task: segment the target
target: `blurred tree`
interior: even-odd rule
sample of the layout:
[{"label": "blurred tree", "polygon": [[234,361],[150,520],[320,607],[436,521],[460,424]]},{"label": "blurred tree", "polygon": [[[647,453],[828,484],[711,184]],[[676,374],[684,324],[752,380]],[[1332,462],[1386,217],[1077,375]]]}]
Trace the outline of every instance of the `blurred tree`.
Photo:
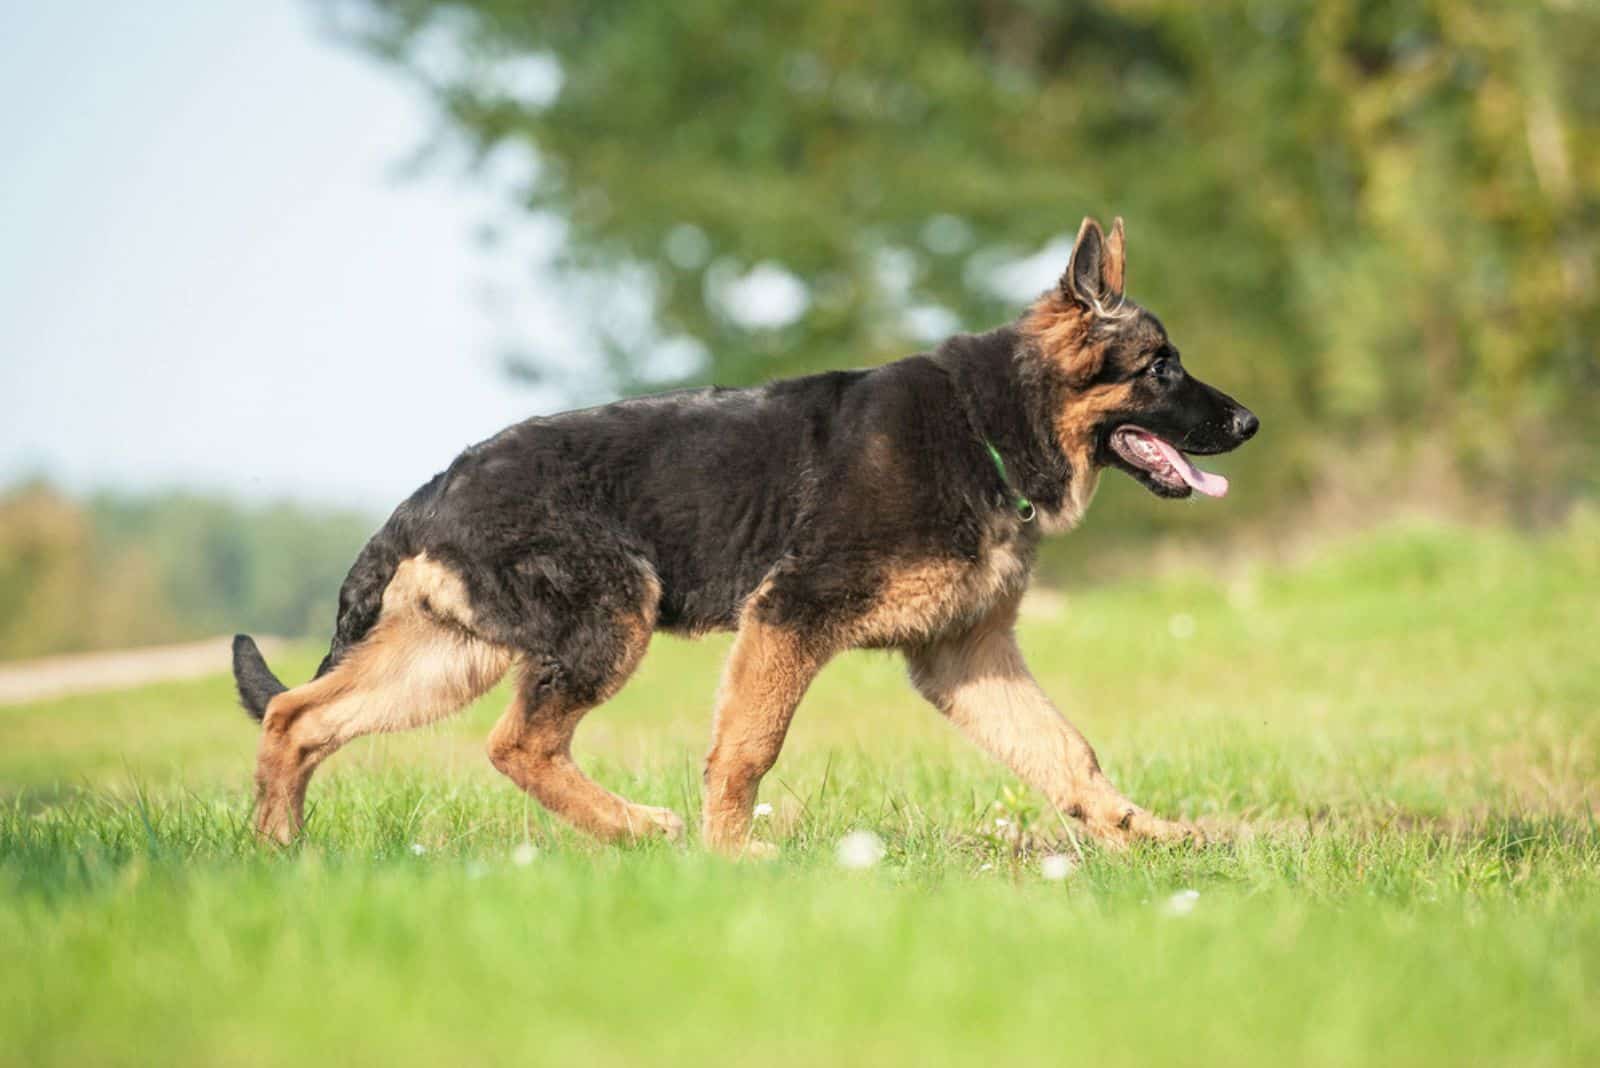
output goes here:
[{"label": "blurred tree", "polygon": [[39,482],[0,494],[0,658],[157,643],[246,630],[270,634],[325,636],[331,629],[338,587],[353,557],[374,525],[368,518],[348,513],[325,513],[284,505],[244,509],[227,501],[190,494],[99,495],[82,504]]},{"label": "blurred tree", "polygon": [[40,485],[30,484],[13,493],[0,504],[0,647],[21,656],[50,650],[58,645],[89,586],[86,547],[89,535],[79,512]]},{"label": "blurred tree", "polygon": [[[559,219],[566,229],[562,266],[607,363],[596,375],[618,391],[665,379],[734,383],[898,357],[951,331],[1002,322],[1056,277],[1081,214],[1129,218],[1131,293],[1161,312],[1195,366],[1265,411],[1267,435],[1239,458],[1262,506],[1330,468],[1331,446],[1437,444],[1460,475],[1536,509],[1593,491],[1600,307],[1594,264],[1600,225],[1600,21],[1593,3],[1347,0],[1275,4],[1249,0],[1113,0],[1071,5],[1022,0],[823,0],[753,6],[720,0],[322,0],[332,30],[421,81],[486,170],[526,162],[512,195],[518,211]],[[1158,509],[1134,492],[1120,499],[1115,527],[1211,521],[1217,510]],[[550,362],[535,349],[512,362],[532,377]]]},{"label": "blurred tree", "polygon": [[246,508],[222,499],[183,492],[135,496],[103,494],[90,499],[88,511],[102,565],[136,552],[152,559],[159,578],[159,600],[191,635],[255,629],[268,634],[323,634],[331,632],[338,588],[358,550],[376,526],[369,518],[355,513],[321,511],[285,504]]},{"label": "blurred tree", "polygon": [[0,659],[122,644],[158,642],[176,636],[168,607],[158,595],[156,577],[147,557],[138,551],[122,553],[106,567],[97,558],[94,532],[89,518],[80,507],[41,482],[24,485],[0,497]]}]

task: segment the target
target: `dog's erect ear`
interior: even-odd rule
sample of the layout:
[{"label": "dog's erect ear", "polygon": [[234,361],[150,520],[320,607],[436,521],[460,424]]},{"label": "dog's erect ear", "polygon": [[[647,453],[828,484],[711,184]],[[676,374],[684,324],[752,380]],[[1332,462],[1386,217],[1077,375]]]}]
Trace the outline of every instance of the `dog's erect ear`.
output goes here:
[{"label": "dog's erect ear", "polygon": [[1092,307],[1103,300],[1103,280],[1104,238],[1099,224],[1092,217],[1085,217],[1082,222],[1065,272],[1060,280],[1060,287],[1064,295],[1087,307]]},{"label": "dog's erect ear", "polygon": [[1114,219],[1110,233],[1106,240],[1101,272],[1104,295],[1112,301],[1117,302],[1122,300],[1125,286],[1125,232],[1123,218],[1119,216]]},{"label": "dog's erect ear", "polygon": [[1087,308],[1098,311],[1122,301],[1125,273],[1125,242],[1123,220],[1116,217],[1109,239],[1104,236],[1099,225],[1093,218],[1085,217],[1080,227],[1067,268],[1059,283],[1063,295]]}]

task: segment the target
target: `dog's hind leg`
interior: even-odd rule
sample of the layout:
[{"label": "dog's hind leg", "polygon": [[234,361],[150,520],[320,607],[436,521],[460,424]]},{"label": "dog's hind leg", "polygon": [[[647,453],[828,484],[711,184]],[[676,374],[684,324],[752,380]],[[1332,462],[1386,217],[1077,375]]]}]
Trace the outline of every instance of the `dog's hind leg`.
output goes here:
[{"label": "dog's hind leg", "polygon": [[1199,832],[1189,826],[1157,818],[1119,794],[1102,771],[1090,743],[1054,707],[1029,673],[1013,635],[1016,607],[1014,600],[966,633],[908,651],[912,679],[919,691],[980,747],[1007,765],[1023,780],[1041,791],[1058,810],[1081,820],[1093,835],[1117,846],[1138,838],[1171,841],[1200,838]]},{"label": "dog's hind leg", "polygon": [[256,818],[258,834],[287,844],[302,826],[305,791],[314,768],[345,743],[361,735],[416,727],[454,713],[493,686],[506,672],[515,656],[509,647],[486,640],[474,633],[472,613],[460,580],[446,568],[424,555],[403,561],[384,592],[382,609],[374,627],[325,674],[306,684],[279,694],[268,704],[263,721],[256,775]]},{"label": "dog's hind leg", "polygon": [[671,810],[632,803],[602,788],[584,774],[571,756],[572,739],[581,718],[620,689],[642,659],[655,624],[661,588],[649,568],[629,562],[630,571],[639,576],[642,595],[632,605],[615,611],[593,604],[582,620],[571,620],[553,649],[528,653],[515,698],[494,729],[487,745],[492,764],[553,813],[580,829],[609,842],[659,836],[681,838],[684,821]]}]

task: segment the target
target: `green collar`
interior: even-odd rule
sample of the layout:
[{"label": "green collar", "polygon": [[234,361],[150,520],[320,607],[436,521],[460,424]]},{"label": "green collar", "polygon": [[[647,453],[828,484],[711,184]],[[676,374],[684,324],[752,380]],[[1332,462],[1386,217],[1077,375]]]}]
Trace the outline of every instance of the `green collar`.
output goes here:
[{"label": "green collar", "polygon": [[1002,481],[1015,497],[1015,506],[1022,522],[1026,523],[1030,522],[1035,518],[1036,510],[1031,501],[1013,488],[1007,475],[1005,464],[1000,452],[985,438],[984,443]]}]

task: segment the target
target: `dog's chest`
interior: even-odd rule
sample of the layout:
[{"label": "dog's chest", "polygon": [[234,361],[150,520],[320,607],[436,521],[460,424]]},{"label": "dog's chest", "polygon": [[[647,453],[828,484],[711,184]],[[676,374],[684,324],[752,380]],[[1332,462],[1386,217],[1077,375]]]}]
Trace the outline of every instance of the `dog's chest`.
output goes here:
[{"label": "dog's chest", "polygon": [[885,570],[869,609],[850,624],[850,644],[871,647],[887,647],[921,643],[977,623],[1003,601],[1020,596],[1027,583],[1034,557],[1034,542],[1010,531],[987,536],[975,557],[920,559],[895,565]]}]

